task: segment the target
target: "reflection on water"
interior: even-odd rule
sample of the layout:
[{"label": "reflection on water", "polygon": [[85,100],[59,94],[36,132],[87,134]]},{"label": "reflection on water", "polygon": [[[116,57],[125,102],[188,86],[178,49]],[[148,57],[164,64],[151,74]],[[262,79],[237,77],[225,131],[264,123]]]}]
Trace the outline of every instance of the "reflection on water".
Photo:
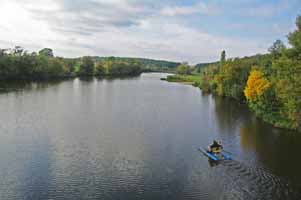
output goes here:
[{"label": "reflection on water", "polygon": [[284,177],[288,178],[297,183],[300,183],[300,179],[301,177],[299,173],[295,173],[301,168],[301,160],[297,158],[301,157],[300,156],[301,136],[300,134],[288,131],[282,130],[271,129],[270,126],[261,122],[250,124],[246,124],[241,127],[240,135],[241,137],[241,145],[244,152],[252,152],[257,155],[257,159],[261,162],[267,167],[271,168],[273,172]]},{"label": "reflection on water", "polygon": [[48,88],[48,87],[57,85],[64,81],[61,80],[53,80],[49,81],[38,81],[34,82],[26,81],[8,81],[6,82],[0,81],[0,95],[1,93],[18,92],[22,92],[32,90],[40,90]]},{"label": "reflection on water", "polygon": [[[245,106],[231,100],[203,94],[198,88],[159,80],[165,74],[143,74],[139,77],[119,79],[77,79],[60,82],[28,83],[18,83],[1,86],[0,103],[0,199],[146,199],[291,199],[298,198],[300,191],[297,187],[301,180],[300,162],[298,155],[301,139],[300,134],[273,128],[257,119]],[[206,147],[215,137],[223,140],[225,148],[232,153],[235,160],[213,163],[197,151],[197,147]]]}]

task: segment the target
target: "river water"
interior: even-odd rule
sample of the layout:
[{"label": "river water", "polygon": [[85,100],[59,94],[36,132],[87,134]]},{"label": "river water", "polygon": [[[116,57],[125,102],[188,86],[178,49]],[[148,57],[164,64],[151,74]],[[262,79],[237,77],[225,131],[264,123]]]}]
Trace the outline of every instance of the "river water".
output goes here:
[{"label": "river water", "polygon": [[[231,100],[204,94],[197,88],[191,86],[160,81],[167,74],[157,74],[147,73],[135,78],[103,80],[99,79],[81,80],[77,79],[58,82],[10,84],[1,87],[0,96],[0,199],[53,200],[68,199],[137,200],[224,199],[300,199],[301,169],[300,153],[301,143],[301,134],[274,128],[258,119],[243,105]],[[196,149],[200,147],[205,147],[215,138],[221,139],[226,150],[230,152],[235,160],[218,163],[213,163]]]}]

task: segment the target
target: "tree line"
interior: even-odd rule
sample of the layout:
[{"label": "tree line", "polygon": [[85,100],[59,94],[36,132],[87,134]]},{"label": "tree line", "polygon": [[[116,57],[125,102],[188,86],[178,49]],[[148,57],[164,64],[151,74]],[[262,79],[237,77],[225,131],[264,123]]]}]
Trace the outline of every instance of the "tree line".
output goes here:
[{"label": "tree line", "polygon": [[55,57],[52,49],[48,48],[44,48],[37,53],[35,52],[30,53],[19,46],[12,49],[0,49],[0,80],[27,80],[48,79],[69,77],[82,76],[113,76],[136,75],[142,72],[142,69],[139,62],[134,61],[128,62],[120,61],[116,61],[113,57],[105,61],[97,61],[92,57],[87,56],[80,58],[71,59],[59,57]]},{"label": "tree line", "polygon": [[286,36],[291,47],[286,47],[282,41],[278,40],[268,49],[270,53],[263,55],[257,55],[249,57],[229,59],[225,60],[225,52],[222,53],[221,60],[218,64],[215,64],[202,70],[200,87],[206,92],[211,92],[223,96],[231,97],[241,101],[245,101],[254,112],[260,117],[266,121],[278,127],[301,130],[301,16],[298,16],[296,22],[297,29]]},{"label": "tree line", "polygon": [[19,46],[17,46],[11,49],[0,49],[0,80],[26,80],[49,79],[70,77],[83,76],[128,76],[137,75],[144,71],[174,71],[179,63],[159,60],[136,58],[105,57],[97,57],[87,56],[79,58],[71,58],[55,57],[52,49],[48,48],[44,48],[38,52],[29,52]]},{"label": "tree line", "polygon": [[178,65],[182,63],[169,61],[162,60],[158,60],[143,58],[137,58],[119,57],[92,57],[97,61],[106,61],[113,58],[115,61],[120,62],[124,62],[129,63],[133,62],[140,63],[141,67],[146,70],[151,71],[166,72],[170,72],[168,71],[174,72]]}]

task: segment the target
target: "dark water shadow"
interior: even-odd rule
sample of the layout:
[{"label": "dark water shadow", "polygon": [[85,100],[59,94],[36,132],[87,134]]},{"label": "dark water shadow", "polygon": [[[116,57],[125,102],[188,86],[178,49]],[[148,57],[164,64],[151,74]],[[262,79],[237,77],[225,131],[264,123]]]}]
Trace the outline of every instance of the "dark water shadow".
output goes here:
[{"label": "dark water shadow", "polygon": [[13,92],[17,92],[15,93],[21,92],[35,90],[40,91],[49,88],[49,87],[58,85],[64,81],[68,81],[66,80],[50,80],[52,81],[46,80],[48,81],[4,81],[6,82],[2,81],[0,83],[0,94],[3,94]]},{"label": "dark water shadow", "polygon": [[94,79],[94,77],[86,76],[88,77],[84,76],[83,77],[79,77],[79,80],[85,82],[92,82]]}]

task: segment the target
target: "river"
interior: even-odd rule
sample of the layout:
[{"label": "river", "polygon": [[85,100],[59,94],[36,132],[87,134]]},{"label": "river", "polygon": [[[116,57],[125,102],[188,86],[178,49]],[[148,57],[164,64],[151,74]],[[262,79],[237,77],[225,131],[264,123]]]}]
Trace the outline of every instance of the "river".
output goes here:
[{"label": "river", "polygon": [[[197,88],[191,86],[160,81],[167,74],[145,73],[138,77],[121,79],[92,79],[84,80],[76,79],[59,82],[8,84],[0,88],[0,199],[7,200],[21,199],[32,200],[72,200],[76,199],[131,200],[232,199],[296,199],[300,198],[301,170],[300,150],[301,144],[301,133],[274,128],[258,119],[248,110],[247,106],[232,100],[204,94]],[[200,147],[205,147],[215,138],[221,139],[226,150],[230,152],[234,159],[216,164],[211,162],[196,149]]]}]

